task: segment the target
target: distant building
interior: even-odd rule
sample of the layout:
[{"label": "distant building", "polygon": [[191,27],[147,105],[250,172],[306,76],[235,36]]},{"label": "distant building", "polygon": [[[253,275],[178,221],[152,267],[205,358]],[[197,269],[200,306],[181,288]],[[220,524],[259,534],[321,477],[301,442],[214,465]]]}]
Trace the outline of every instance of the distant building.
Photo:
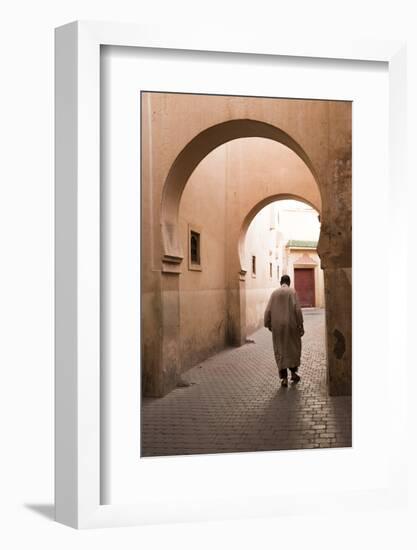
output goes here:
[{"label": "distant building", "polygon": [[271,293],[279,284],[280,277],[286,273],[290,276],[292,283],[298,294],[302,307],[324,307],[324,279],[317,250],[317,245],[320,229],[317,212],[306,204],[291,200],[283,200],[267,206],[256,215],[248,229],[246,239],[245,260],[250,272],[246,278],[246,329],[249,334],[262,326],[264,310]]},{"label": "distant building", "polygon": [[317,253],[317,241],[311,241],[289,240],[285,246],[286,268],[287,274],[291,277],[302,307],[324,307],[324,281],[323,272],[320,266],[320,259]]}]

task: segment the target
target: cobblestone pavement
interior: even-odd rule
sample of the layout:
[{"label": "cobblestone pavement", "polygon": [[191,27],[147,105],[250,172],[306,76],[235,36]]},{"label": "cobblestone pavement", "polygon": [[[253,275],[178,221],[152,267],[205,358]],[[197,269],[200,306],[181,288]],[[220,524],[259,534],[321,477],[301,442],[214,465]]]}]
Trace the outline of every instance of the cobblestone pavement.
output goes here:
[{"label": "cobblestone pavement", "polygon": [[281,388],[274,358],[270,331],[262,328],[250,337],[256,343],[248,343],[238,348],[229,348],[208,359],[186,372],[183,377],[191,386],[176,389],[162,399],[144,398],[142,404],[142,456],[182,455],[189,454],[323,448],[351,446],[351,397],[328,397],[326,387],[324,336],[324,310],[304,310],[305,334],[303,338],[302,359],[299,371],[301,382],[294,386],[290,382],[288,388]]}]

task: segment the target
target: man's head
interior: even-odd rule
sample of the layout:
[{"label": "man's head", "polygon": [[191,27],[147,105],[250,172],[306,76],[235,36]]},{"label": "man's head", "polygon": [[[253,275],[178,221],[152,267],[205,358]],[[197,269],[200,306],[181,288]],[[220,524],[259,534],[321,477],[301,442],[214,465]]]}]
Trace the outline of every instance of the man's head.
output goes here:
[{"label": "man's head", "polygon": [[283,275],[280,280],[280,284],[282,285],[286,284],[284,285],[290,286],[290,281],[291,283],[290,277],[287,275]]}]

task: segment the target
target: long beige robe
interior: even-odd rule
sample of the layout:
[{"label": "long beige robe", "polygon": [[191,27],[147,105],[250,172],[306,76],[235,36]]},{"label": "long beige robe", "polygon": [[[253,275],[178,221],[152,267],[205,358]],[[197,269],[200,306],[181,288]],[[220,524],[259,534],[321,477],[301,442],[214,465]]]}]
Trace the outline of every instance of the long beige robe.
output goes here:
[{"label": "long beige robe", "polygon": [[303,316],[295,290],[284,284],[272,293],[264,315],[264,326],[272,330],[273,345],[276,362],[279,370],[287,368],[294,368],[300,366],[301,352],[301,331],[303,328]]}]

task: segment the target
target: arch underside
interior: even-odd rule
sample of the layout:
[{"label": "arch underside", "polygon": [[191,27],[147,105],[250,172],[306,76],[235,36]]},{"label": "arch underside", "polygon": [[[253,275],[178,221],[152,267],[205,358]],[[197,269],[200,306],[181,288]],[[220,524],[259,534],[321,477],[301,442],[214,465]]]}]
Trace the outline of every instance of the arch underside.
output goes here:
[{"label": "arch underside", "polygon": [[[291,189],[285,194],[282,189],[268,197],[263,197],[259,203],[265,202],[260,209],[277,196],[297,199],[312,205],[316,210],[321,210],[321,202],[320,189],[315,171],[310,159],[301,146],[288,134],[275,126],[259,121],[247,119],[239,119],[225,122],[211,127],[198,134],[192,141],[188,143],[174,161],[164,185],[161,208],[161,223],[163,254],[162,261],[164,271],[180,273],[179,266],[183,259],[178,226],[180,200],[185,187],[191,175],[200,163],[211,151],[228,142],[242,138],[254,137],[267,139],[281,144],[292,151],[305,166],[311,180],[311,186],[315,188],[316,197],[313,198],[314,193],[309,196],[299,195]],[[250,217],[253,208],[258,209],[258,205],[248,207]]]},{"label": "arch underside", "polygon": [[320,215],[320,205],[312,202],[299,195],[283,193],[273,195],[266,197],[259,202],[252,208],[244,219],[241,227],[238,245],[240,264],[240,271],[241,277],[244,277],[247,270],[245,264],[245,241],[248,230],[251,223],[257,214],[268,205],[281,200],[295,200],[305,204],[317,211],[318,215]]}]

